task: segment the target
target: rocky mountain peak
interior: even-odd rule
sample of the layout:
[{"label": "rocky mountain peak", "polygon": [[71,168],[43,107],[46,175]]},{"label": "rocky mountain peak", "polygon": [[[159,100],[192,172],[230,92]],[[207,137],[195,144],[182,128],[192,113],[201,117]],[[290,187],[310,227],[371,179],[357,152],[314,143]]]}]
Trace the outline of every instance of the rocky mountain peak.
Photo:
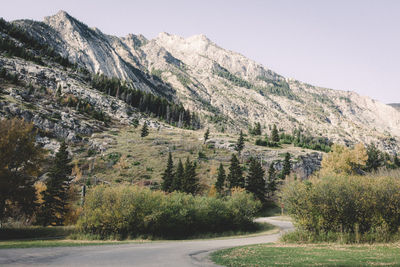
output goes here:
[{"label": "rocky mountain peak", "polygon": [[360,142],[368,143],[374,142],[387,151],[400,151],[398,143],[400,139],[400,113],[392,107],[357,94],[317,87],[291,79],[287,79],[239,53],[225,49],[213,42],[203,34],[196,35],[186,38],[164,32],[152,40],[147,40],[144,36],[131,34],[122,38],[104,34],[99,30],[93,30],[72,17],[63,10],[54,15],[45,18],[46,27],[39,23],[19,21],[19,25],[38,39],[43,40],[61,54],[73,62],[85,66],[89,71],[98,72],[132,82],[134,88],[144,91],[149,91],[164,95],[181,103],[187,108],[200,114],[206,123],[215,124],[216,129],[228,129],[233,132],[247,127],[259,121],[266,130],[274,124],[288,132],[299,127],[316,135],[327,137],[337,143],[353,144]]},{"label": "rocky mountain peak", "polygon": [[67,24],[65,23],[72,24],[70,23],[74,20],[76,20],[65,11],[61,10],[54,15],[45,17],[44,20],[45,23],[51,26],[56,26],[62,23],[63,24]]}]

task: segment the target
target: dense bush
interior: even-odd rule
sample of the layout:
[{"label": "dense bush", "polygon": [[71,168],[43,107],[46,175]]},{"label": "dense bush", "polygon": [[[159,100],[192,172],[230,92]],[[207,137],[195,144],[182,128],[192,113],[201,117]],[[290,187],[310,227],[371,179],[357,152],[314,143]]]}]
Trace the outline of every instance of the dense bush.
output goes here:
[{"label": "dense bush", "polygon": [[84,210],[78,224],[78,228],[82,233],[97,236],[101,238],[122,238],[140,236],[150,236],[172,238],[182,238],[203,233],[220,232],[231,230],[245,230],[253,226],[253,219],[260,206],[259,202],[255,200],[252,195],[240,190],[234,190],[231,196],[224,198],[205,197],[176,192],[166,194],[160,191],[152,191],[146,188],[131,186],[98,186],[88,193],[85,202]]},{"label": "dense bush", "polygon": [[380,176],[357,176],[335,175],[303,182],[297,181],[286,184],[283,189],[282,194],[285,203],[285,207],[294,220],[300,231],[296,235],[305,231],[302,235],[315,236],[311,238],[317,240],[316,236],[342,236],[347,234],[349,241],[374,241],[382,239],[386,240],[390,240],[392,236],[398,235],[400,224],[400,181],[399,177]]}]

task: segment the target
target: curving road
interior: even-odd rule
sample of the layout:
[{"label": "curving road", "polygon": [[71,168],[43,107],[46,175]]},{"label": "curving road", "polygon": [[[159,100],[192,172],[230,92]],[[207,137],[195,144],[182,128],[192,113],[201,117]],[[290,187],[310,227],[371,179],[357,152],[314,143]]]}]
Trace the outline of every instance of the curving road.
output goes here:
[{"label": "curving road", "polygon": [[268,222],[281,228],[281,233],[251,237],[223,239],[180,241],[153,242],[138,244],[108,245],[80,247],[31,248],[21,249],[4,249],[0,250],[0,266],[72,266],[76,267],[81,266],[143,266],[147,267],[154,266],[172,266],[176,267],[197,266],[217,266],[208,259],[209,253],[215,250],[231,247],[254,244],[273,242],[277,241],[282,232],[291,230],[293,227],[292,223],[285,221],[279,221],[270,216],[269,218],[259,218],[255,221],[264,222]]}]

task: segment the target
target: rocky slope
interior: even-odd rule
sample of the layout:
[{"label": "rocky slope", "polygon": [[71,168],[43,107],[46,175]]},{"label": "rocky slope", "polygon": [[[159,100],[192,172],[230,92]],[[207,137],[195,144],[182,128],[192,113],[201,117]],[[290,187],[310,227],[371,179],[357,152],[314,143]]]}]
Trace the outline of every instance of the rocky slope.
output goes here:
[{"label": "rocky slope", "polygon": [[201,113],[203,121],[212,122],[218,130],[222,128],[236,131],[240,128],[245,128],[256,121],[265,126],[275,124],[288,131],[300,127],[318,135],[327,136],[335,142],[348,144],[376,142],[382,149],[390,152],[399,151],[398,141],[400,136],[400,112],[392,107],[356,93],[321,88],[281,76],[240,54],[221,48],[203,35],[193,36],[185,39],[174,35],[163,33],[151,41],[140,35],[130,35],[121,38],[104,34],[96,28],[90,28],[62,11],[55,15],[45,18],[43,23],[24,20],[15,22],[37,38],[51,45],[57,51],[73,62],[84,65],[89,71],[103,73],[109,76],[115,76],[132,82],[136,88],[167,96],[171,99],[179,100],[184,106]]}]

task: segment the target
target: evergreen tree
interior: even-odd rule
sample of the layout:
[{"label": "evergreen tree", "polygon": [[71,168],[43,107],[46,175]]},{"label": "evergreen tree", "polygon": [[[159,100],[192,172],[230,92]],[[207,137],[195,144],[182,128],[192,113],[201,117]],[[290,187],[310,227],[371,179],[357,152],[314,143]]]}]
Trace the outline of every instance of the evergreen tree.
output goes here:
[{"label": "evergreen tree", "polygon": [[209,138],[209,134],[210,132],[208,127],[204,135],[204,145]]},{"label": "evergreen tree", "polygon": [[243,151],[244,145],[244,140],[243,133],[244,132],[240,131],[240,134],[236,144],[235,149],[238,153],[240,156],[242,149]]},{"label": "evergreen tree", "polygon": [[271,196],[277,189],[276,172],[275,168],[273,163],[271,163],[269,168],[268,170],[267,179],[267,183],[266,181],[267,186],[266,190],[268,195]]},{"label": "evergreen tree", "polygon": [[49,175],[49,179],[46,184],[47,189],[44,191],[43,196],[44,203],[43,204],[43,210],[42,219],[43,225],[55,224],[56,225],[62,225],[65,219],[65,215],[68,211],[67,206],[67,195],[69,187],[69,176],[71,173],[72,168],[70,164],[71,161],[68,156],[67,146],[65,142],[62,142],[59,151],[56,153],[54,163],[50,171]]},{"label": "evergreen tree", "polygon": [[243,172],[238,159],[236,155],[234,154],[232,154],[231,163],[229,169],[230,172],[229,173],[227,177],[227,180],[229,184],[229,188],[238,187],[244,187],[245,183],[243,176]]},{"label": "evergreen tree", "polygon": [[167,164],[167,166],[164,172],[162,177],[163,181],[162,186],[162,190],[166,192],[171,192],[172,185],[174,177],[173,168],[173,164],[172,155],[170,151],[169,154]]},{"label": "evergreen tree", "polygon": [[220,165],[218,169],[218,173],[217,180],[215,184],[215,189],[216,187],[217,192],[221,194],[223,192],[224,188],[224,186],[226,178],[225,170],[221,162]]},{"label": "evergreen tree", "polygon": [[271,139],[272,141],[277,143],[277,142],[281,141],[280,140],[277,128],[275,124],[274,123],[273,128],[271,134]]},{"label": "evergreen tree", "polygon": [[197,165],[195,162],[191,162],[189,158],[190,157],[188,157],[185,163],[183,180],[182,189],[184,192],[189,193],[193,195],[197,193],[199,182],[198,183],[198,178],[196,173],[196,169]]},{"label": "evergreen tree", "polygon": [[398,156],[397,155],[396,153],[394,156],[394,164],[396,168],[399,168],[400,166],[400,161]]},{"label": "evergreen tree", "polygon": [[264,178],[265,172],[261,165],[259,161],[254,158],[250,158],[250,163],[249,172],[246,180],[246,190],[254,194],[260,201],[264,201],[265,199],[265,182]]},{"label": "evergreen tree", "polygon": [[144,122],[143,126],[141,130],[141,137],[144,138],[144,137],[148,136],[149,133],[148,129],[147,122]]},{"label": "evergreen tree", "polygon": [[291,156],[289,152],[288,151],[285,155],[285,157],[282,170],[281,175],[281,179],[285,179],[287,175],[289,175],[291,171],[291,164],[290,160]]},{"label": "evergreen tree", "polygon": [[252,134],[255,135],[260,135],[262,134],[261,125],[259,122],[257,122],[252,130]]},{"label": "evergreen tree", "polygon": [[178,164],[177,169],[172,182],[171,191],[180,191],[182,190],[182,186],[184,178],[184,169],[183,164],[180,158]]},{"label": "evergreen tree", "polygon": [[375,144],[372,143],[367,146],[367,152],[368,158],[366,162],[366,165],[365,170],[369,172],[371,171],[375,171],[380,167],[383,165],[384,161],[383,156],[381,152],[375,145]]}]

